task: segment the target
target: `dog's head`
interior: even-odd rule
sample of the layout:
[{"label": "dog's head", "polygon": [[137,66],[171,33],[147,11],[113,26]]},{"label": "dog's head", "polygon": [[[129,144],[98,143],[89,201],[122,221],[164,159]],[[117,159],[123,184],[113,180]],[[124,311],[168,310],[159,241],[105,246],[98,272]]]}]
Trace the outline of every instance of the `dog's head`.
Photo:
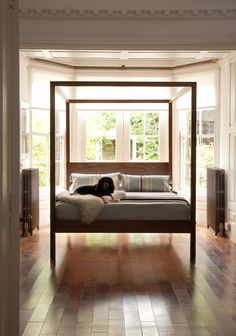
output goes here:
[{"label": "dog's head", "polygon": [[113,179],[109,177],[102,177],[98,182],[96,187],[96,191],[100,193],[100,194],[106,196],[104,195],[109,195],[113,193],[115,188],[114,185]]}]

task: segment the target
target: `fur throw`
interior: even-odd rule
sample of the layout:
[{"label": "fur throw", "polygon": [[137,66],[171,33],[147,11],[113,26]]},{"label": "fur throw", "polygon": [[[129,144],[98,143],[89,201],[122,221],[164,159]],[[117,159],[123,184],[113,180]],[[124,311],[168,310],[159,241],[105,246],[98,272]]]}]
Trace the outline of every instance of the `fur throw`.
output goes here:
[{"label": "fur throw", "polygon": [[75,194],[71,195],[68,191],[62,191],[57,194],[57,200],[63,202],[69,203],[78,206],[80,214],[80,220],[82,224],[88,225],[92,223],[97,217],[103,208],[104,204],[103,200],[99,197],[91,195],[90,194],[86,195]]}]

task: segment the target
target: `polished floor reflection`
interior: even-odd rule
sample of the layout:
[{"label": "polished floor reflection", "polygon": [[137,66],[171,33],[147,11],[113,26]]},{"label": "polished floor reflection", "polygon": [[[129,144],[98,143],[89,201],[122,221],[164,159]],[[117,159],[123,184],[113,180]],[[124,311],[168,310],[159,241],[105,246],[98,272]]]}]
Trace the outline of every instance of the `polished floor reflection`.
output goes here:
[{"label": "polished floor reflection", "polygon": [[197,255],[196,264],[192,267],[189,261],[189,235],[182,234],[57,234],[57,265],[50,264],[49,253],[49,227],[43,227],[33,232],[33,237],[21,238],[20,323],[20,335],[27,336],[47,335],[54,336],[187,336],[213,336],[236,335],[236,246],[227,239],[216,236],[205,227],[199,226],[197,230]]}]

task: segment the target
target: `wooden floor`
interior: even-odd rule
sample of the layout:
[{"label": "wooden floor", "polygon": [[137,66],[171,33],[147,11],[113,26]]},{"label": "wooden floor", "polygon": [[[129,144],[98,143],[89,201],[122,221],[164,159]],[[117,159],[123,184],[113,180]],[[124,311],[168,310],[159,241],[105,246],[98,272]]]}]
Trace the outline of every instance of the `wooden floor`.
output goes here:
[{"label": "wooden floor", "polygon": [[169,235],[163,234],[57,234],[57,265],[51,265],[49,257],[49,227],[42,227],[38,232],[34,230],[33,237],[21,238],[20,322],[20,335],[29,336],[45,335],[56,336],[165,336],[210,335],[215,336],[236,335],[236,246],[227,239],[218,237],[204,227],[197,227],[197,257],[195,266],[191,266],[189,259],[189,236],[182,234]]}]

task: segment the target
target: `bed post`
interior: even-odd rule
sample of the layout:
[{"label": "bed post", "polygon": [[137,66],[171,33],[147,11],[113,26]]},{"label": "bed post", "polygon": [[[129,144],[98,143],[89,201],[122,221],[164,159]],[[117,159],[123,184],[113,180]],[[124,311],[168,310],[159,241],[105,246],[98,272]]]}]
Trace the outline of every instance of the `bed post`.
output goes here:
[{"label": "bed post", "polygon": [[195,262],[196,252],[196,117],[197,113],[196,108],[196,93],[197,83],[193,82],[191,86],[191,141],[191,227],[190,250],[190,256],[191,262]]},{"label": "bed post", "polygon": [[173,180],[173,170],[172,172],[173,164],[173,141],[172,137],[173,129],[173,116],[172,118],[173,106],[172,101],[169,101],[168,108],[168,125],[169,143],[169,173],[171,177],[172,182]]},{"label": "bed post", "polygon": [[56,237],[55,231],[51,230],[53,229],[51,227],[50,234],[50,256],[51,260],[55,261],[55,255]]},{"label": "bed post", "polygon": [[191,262],[195,263],[196,253],[196,231],[195,233],[196,229],[196,224],[197,223],[193,222],[191,223],[192,229],[192,230],[190,234],[190,258]]},{"label": "bed post", "polygon": [[50,82],[50,256],[51,260],[55,260],[55,219],[56,221],[55,212],[55,158],[55,84],[54,82]]}]

